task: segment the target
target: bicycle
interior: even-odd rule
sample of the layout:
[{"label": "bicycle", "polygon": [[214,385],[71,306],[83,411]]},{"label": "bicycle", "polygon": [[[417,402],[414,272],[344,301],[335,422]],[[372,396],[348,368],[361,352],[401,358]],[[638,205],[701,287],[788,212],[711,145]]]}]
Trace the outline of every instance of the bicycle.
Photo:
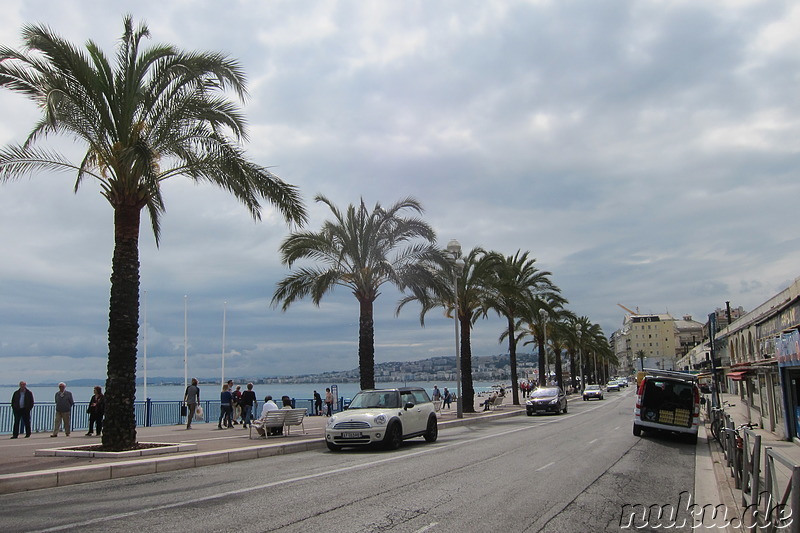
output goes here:
[{"label": "bicycle", "polygon": [[724,407],[733,407],[736,405],[726,401],[723,401],[722,407],[713,407],[711,410],[712,420],[710,429],[713,437],[723,448],[724,446],[720,437],[724,432],[720,430],[724,429],[725,417]]},{"label": "bicycle", "polygon": [[[745,429],[753,429],[759,426],[754,423],[744,423],[731,430],[735,443],[735,455],[732,464],[733,476],[735,480],[735,484],[736,488],[742,488],[744,451],[744,440],[740,432]],[[752,464],[753,457],[751,453],[749,462]]]}]

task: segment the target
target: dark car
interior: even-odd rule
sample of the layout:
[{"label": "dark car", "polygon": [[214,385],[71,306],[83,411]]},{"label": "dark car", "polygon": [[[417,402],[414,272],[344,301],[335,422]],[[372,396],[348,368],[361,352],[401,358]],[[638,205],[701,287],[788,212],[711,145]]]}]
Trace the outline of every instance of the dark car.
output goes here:
[{"label": "dark car", "polygon": [[567,398],[563,391],[558,387],[548,387],[546,388],[539,388],[532,392],[526,403],[526,411],[528,416],[532,416],[533,414],[550,413],[558,414],[562,412],[567,413]]}]

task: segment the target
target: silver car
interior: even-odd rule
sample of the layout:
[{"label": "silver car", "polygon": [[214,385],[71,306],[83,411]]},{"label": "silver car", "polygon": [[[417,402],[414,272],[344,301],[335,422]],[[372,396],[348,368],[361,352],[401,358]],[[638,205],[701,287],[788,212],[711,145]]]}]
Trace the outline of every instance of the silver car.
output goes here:
[{"label": "silver car", "polygon": [[328,420],[325,432],[326,446],[333,451],[339,450],[345,446],[357,446],[380,444],[389,449],[397,449],[405,439],[422,436],[428,442],[435,442],[438,437],[438,422],[434,406],[425,390],[421,388],[404,387],[396,389],[362,390],[355,395],[347,410],[334,415]]}]

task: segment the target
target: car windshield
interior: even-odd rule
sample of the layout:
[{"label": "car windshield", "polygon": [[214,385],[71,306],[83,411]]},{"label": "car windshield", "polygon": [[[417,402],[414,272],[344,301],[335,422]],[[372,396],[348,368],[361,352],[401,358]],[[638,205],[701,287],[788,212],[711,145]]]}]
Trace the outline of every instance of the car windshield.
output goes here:
[{"label": "car windshield", "polygon": [[348,409],[386,408],[399,408],[400,404],[399,396],[396,391],[361,391],[355,395]]},{"label": "car windshield", "polygon": [[600,386],[598,385],[588,385],[585,390],[588,391],[595,391],[600,390]]},{"label": "car windshield", "polygon": [[536,398],[549,397],[558,396],[558,388],[541,388],[543,389],[538,389],[532,392],[531,397]]}]

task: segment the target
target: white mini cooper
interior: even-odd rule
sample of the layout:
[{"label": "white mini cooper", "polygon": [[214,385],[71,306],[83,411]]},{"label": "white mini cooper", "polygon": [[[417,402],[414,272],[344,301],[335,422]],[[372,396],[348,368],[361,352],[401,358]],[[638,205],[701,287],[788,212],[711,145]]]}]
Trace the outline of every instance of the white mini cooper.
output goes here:
[{"label": "white mini cooper", "polygon": [[403,387],[397,389],[363,390],[355,395],[347,410],[334,415],[328,420],[325,432],[326,445],[329,449],[335,451],[345,446],[358,446],[374,444],[380,444],[389,449],[397,449],[404,439],[423,436],[427,442],[437,441],[438,433],[437,416],[433,405],[426,391],[421,388]]}]

